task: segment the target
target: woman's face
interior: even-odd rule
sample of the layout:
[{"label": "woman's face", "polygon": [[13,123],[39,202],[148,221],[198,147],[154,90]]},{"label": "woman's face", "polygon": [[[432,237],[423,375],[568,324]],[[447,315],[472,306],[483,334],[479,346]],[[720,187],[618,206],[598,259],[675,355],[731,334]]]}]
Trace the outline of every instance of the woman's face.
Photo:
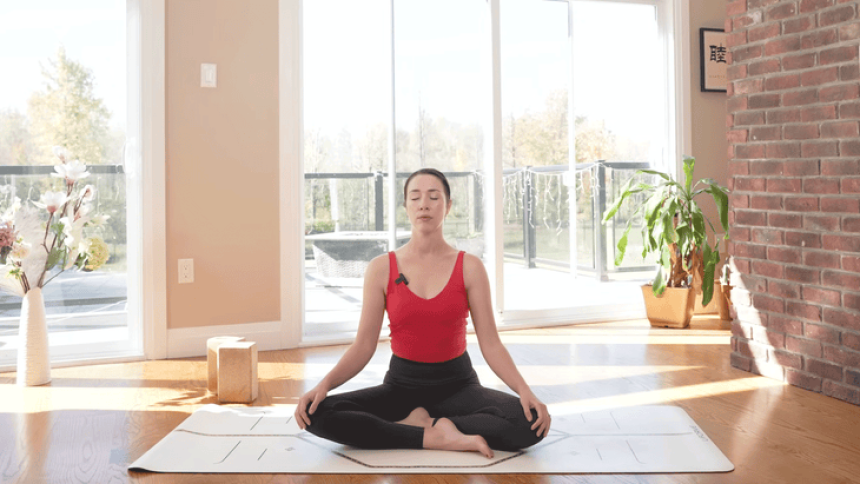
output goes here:
[{"label": "woman's face", "polygon": [[446,198],[442,182],[436,176],[423,174],[414,177],[408,184],[405,203],[408,216],[413,227],[419,229],[434,229],[441,226],[451,207],[451,201]]}]

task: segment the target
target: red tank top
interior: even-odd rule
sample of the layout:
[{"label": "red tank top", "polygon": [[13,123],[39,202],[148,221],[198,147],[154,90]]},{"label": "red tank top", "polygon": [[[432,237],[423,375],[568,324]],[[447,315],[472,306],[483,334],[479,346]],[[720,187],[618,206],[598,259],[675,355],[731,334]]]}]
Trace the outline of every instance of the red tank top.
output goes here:
[{"label": "red tank top", "polygon": [[399,276],[395,252],[389,252],[390,270],[386,302],[390,325],[392,351],[396,356],[413,361],[431,363],[447,361],[460,356],[466,349],[466,318],[469,314],[469,306],[463,276],[463,265],[464,251],[458,254],[454,269],[446,285],[438,295],[430,299],[424,299],[414,294],[405,283],[394,283]]}]

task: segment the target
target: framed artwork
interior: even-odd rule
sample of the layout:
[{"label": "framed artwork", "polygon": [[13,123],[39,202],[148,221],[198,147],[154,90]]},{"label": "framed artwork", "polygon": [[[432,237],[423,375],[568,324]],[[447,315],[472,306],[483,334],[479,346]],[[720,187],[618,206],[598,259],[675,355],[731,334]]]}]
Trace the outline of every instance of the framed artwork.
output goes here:
[{"label": "framed artwork", "polygon": [[727,58],[726,35],[725,31],[721,29],[705,28],[700,28],[700,48],[701,70],[701,91],[706,92],[727,92]]}]

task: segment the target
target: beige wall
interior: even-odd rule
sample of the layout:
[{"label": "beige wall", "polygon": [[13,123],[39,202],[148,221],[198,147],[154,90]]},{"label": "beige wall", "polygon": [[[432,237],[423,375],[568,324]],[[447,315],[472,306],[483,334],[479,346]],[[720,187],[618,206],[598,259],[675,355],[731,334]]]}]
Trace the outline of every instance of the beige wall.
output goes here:
[{"label": "beige wall", "polygon": [[[701,91],[700,43],[699,28],[723,28],[726,15],[726,5],[725,1],[705,0],[690,0],[690,50],[692,133],[692,156],[696,157],[695,179],[712,178],[725,187],[728,177],[728,145],[726,137],[726,93],[706,92]],[[707,195],[699,199],[705,210],[705,214],[715,226],[719,227],[719,219],[713,202]]]},{"label": "beige wall", "polygon": [[[278,95],[278,0],[167,0],[166,5],[166,153],[167,316],[169,329],[203,326],[280,320],[279,276]],[[218,81],[217,88],[200,88],[200,63],[217,63]],[[177,260],[183,258],[194,258],[195,282],[179,285]]]}]

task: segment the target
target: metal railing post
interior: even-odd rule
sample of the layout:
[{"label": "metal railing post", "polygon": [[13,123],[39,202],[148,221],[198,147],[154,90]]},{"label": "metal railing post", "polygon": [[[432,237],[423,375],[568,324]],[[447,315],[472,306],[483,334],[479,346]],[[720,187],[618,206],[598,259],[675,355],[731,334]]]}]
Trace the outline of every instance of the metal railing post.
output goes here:
[{"label": "metal railing post", "polygon": [[595,205],[594,222],[593,220],[595,237],[596,273],[598,281],[606,280],[606,273],[607,269],[606,264],[607,253],[606,248],[606,229],[602,222],[603,214],[606,209],[606,169],[604,164],[605,160],[599,160],[597,166],[597,200]]},{"label": "metal railing post", "polygon": [[534,216],[533,212],[534,206],[534,193],[533,189],[534,175],[531,170],[531,167],[525,167],[523,173],[523,229],[524,251],[525,266],[528,268],[536,268],[534,260],[536,256],[536,232],[534,224]]},{"label": "metal railing post", "polygon": [[479,174],[475,172],[472,176],[473,186],[474,206],[473,210],[474,214],[474,232],[479,233],[483,231],[483,194],[482,185],[479,180]]},{"label": "metal railing post", "polygon": [[383,176],[382,172],[376,172],[374,180],[375,192],[375,231],[384,231],[384,210],[383,191],[384,187],[383,182]]}]

